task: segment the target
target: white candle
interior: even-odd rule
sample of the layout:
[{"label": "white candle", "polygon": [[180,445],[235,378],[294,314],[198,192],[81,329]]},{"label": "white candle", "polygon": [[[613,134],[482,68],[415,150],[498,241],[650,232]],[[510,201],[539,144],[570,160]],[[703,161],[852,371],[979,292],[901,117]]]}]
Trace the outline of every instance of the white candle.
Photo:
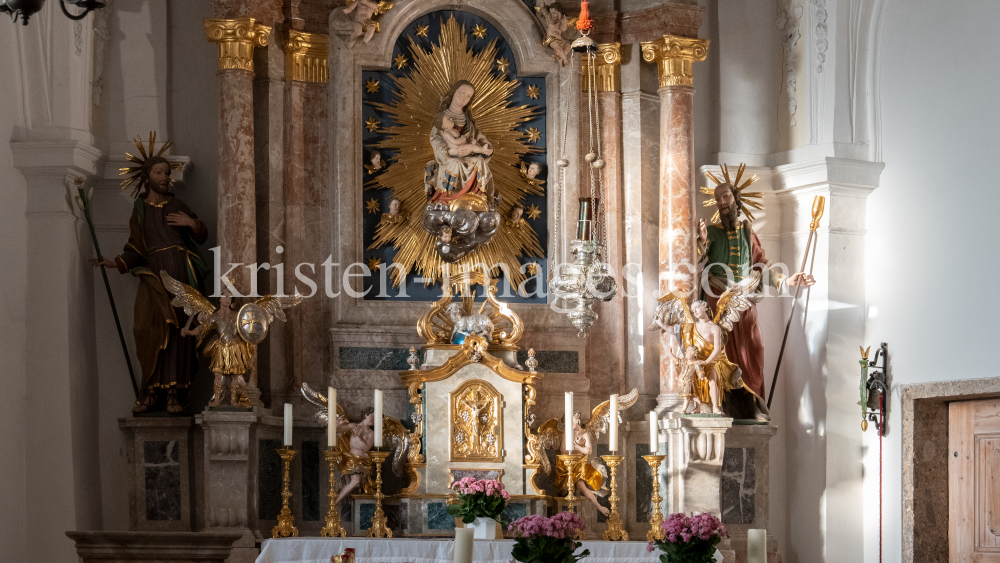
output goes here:
[{"label": "white candle", "polygon": [[748,563],[766,563],[766,529],[749,529],[747,539],[747,559]]},{"label": "white candle", "polygon": [[292,445],[292,403],[284,403],[284,438],[283,443],[286,448],[290,448]]},{"label": "white candle", "polygon": [[383,422],[382,407],[382,391],[377,389],[374,392],[374,445],[377,449],[382,447],[382,426]]},{"label": "white candle", "polygon": [[328,427],[327,431],[328,435],[328,447],[333,448],[336,446],[337,434],[336,408],[337,392],[332,386],[328,386]]},{"label": "white candle", "polygon": [[655,411],[650,411],[649,416],[650,442],[650,450],[652,454],[657,454],[659,442],[657,422],[658,422],[657,416]]},{"label": "white candle", "polygon": [[609,444],[609,451],[614,452],[617,450],[618,436],[618,394],[612,394],[610,398],[610,417]]},{"label": "white candle", "polygon": [[573,392],[565,392],[565,438],[565,449],[568,454],[572,454],[574,449],[573,442],[574,427],[573,420]]},{"label": "white candle", "polygon": [[470,527],[465,528],[455,528],[455,537],[453,557],[453,563],[472,563],[475,530]]}]

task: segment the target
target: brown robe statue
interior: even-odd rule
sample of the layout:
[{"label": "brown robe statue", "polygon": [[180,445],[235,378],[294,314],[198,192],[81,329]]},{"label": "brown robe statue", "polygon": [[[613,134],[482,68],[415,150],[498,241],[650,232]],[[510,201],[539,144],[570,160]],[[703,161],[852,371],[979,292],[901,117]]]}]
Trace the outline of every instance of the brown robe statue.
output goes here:
[{"label": "brown robe statue", "polygon": [[[171,196],[163,205],[150,205],[142,196],[136,200],[130,222],[130,236],[122,254],[114,259],[120,273],[130,272],[140,280],[134,308],[134,334],[136,351],[142,372],[140,391],[144,395],[152,388],[188,388],[191,383],[191,376],[197,369],[195,338],[180,336],[180,329],[187,320],[182,309],[173,307],[158,275],[162,270],[198,289],[208,270],[206,264],[198,254],[195,245],[204,243],[208,236],[207,228],[182,200]],[[167,225],[166,215],[182,212],[195,220],[196,228]]]}]

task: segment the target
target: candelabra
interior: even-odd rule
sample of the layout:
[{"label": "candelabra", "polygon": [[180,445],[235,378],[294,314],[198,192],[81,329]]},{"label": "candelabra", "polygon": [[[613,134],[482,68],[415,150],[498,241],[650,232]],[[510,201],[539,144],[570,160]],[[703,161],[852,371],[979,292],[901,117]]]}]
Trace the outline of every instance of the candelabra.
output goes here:
[{"label": "candelabra", "polygon": [[[575,503],[576,499],[575,492],[577,478],[575,475],[575,467],[586,458],[586,454],[580,454],[557,454],[557,462],[561,462],[566,467],[567,475],[567,486],[568,492],[566,497],[567,507],[567,511],[576,512]],[[583,535],[582,531],[578,531],[576,535],[576,539],[583,539]]]},{"label": "candelabra", "polygon": [[289,447],[277,450],[277,451],[283,462],[284,467],[282,495],[282,509],[277,519],[278,523],[272,530],[272,538],[286,537],[291,536],[297,537],[299,534],[297,529],[294,525],[294,517],[291,512],[290,507],[290,499],[292,495],[290,488],[290,465],[297,452]]},{"label": "candelabra", "polygon": [[576,497],[574,493],[575,489],[575,483],[576,479],[574,470],[577,463],[585,458],[585,454],[557,454],[557,461],[566,467],[567,475],[567,484],[568,492],[566,498],[567,506],[567,510],[575,512],[575,505]]},{"label": "candelabra", "polygon": [[382,485],[381,468],[384,461],[390,454],[390,452],[374,451],[370,451],[369,456],[375,466],[376,472],[375,490],[374,497],[376,502],[375,509],[371,522],[371,526],[368,531],[367,537],[388,538],[392,538],[392,532],[387,525],[387,520],[382,507],[382,502],[385,497],[382,491]]},{"label": "candelabra", "polygon": [[662,462],[666,457],[665,455],[647,455],[643,457],[652,469],[652,473],[653,495],[651,500],[653,509],[653,513],[650,519],[650,525],[651,529],[647,532],[647,541],[661,540],[665,538],[662,526],[663,520],[663,516],[660,507],[661,500],[663,500],[659,493],[660,486],[659,481],[659,469]]},{"label": "candelabra", "polygon": [[629,541],[628,534],[623,528],[623,523],[618,511],[618,502],[616,472],[617,467],[624,458],[624,456],[618,455],[605,455],[601,457],[609,469],[610,475],[610,494],[609,498],[610,508],[610,512],[608,516],[608,525],[603,535],[604,540],[613,541]]},{"label": "candelabra", "polygon": [[328,495],[329,507],[325,526],[321,531],[321,537],[346,537],[346,532],[341,523],[341,519],[337,505],[337,496],[335,482],[335,465],[339,460],[342,454],[338,451],[330,447],[324,454],[329,466],[329,491]]}]

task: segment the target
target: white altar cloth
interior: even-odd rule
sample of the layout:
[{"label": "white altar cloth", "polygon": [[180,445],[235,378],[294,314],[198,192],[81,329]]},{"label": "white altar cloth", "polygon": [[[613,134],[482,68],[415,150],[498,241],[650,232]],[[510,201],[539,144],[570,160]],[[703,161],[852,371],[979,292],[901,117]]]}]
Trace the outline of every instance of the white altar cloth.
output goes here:
[{"label": "white altar cloth", "polygon": [[[282,538],[265,540],[256,563],[329,563],[331,556],[342,552],[346,548],[355,548],[357,563],[452,563],[454,541],[448,540],[414,539],[406,538],[392,539],[342,538]],[[658,563],[659,550],[650,553],[646,551],[647,542],[627,542],[585,541],[579,550],[590,549],[590,555],[580,563]],[[475,540],[473,563],[508,563],[511,559],[510,553],[514,544],[513,540]]]}]

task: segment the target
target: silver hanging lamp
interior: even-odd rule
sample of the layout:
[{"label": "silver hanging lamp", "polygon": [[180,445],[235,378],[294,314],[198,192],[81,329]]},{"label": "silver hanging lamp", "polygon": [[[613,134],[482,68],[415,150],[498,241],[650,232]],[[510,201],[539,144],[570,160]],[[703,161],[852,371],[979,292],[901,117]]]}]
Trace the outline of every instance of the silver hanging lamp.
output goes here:
[{"label": "silver hanging lamp", "polygon": [[[607,249],[606,208],[601,207],[603,196],[603,171],[606,162],[601,158],[600,117],[596,94],[596,61],[597,45],[588,35],[590,29],[585,29],[582,36],[574,41],[571,68],[570,93],[582,89],[582,85],[574,87],[573,75],[580,64],[577,54],[587,58],[587,76],[582,79],[588,81],[589,151],[585,157],[589,167],[589,197],[580,197],[576,236],[570,243],[570,252],[574,261],[557,267],[549,284],[549,291],[563,304],[562,311],[566,313],[581,338],[586,338],[588,329],[599,319],[592,306],[602,301],[610,301],[617,292],[617,282],[609,271],[607,262],[600,259]],[[560,176],[560,192],[564,191],[566,170],[569,164],[566,154],[567,127],[573,99],[572,93],[567,99],[563,122],[562,157],[558,161]],[[557,203],[555,244],[558,248],[559,207]]]}]

